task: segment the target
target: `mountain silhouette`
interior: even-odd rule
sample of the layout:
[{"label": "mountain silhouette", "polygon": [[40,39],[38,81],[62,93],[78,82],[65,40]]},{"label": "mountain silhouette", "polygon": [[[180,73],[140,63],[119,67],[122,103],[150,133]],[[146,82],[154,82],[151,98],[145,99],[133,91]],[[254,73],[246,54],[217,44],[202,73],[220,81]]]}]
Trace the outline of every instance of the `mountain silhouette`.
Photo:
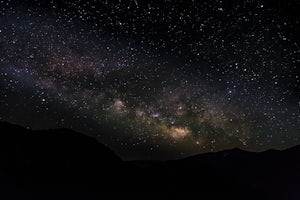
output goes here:
[{"label": "mountain silhouette", "polygon": [[126,199],[130,198],[149,199],[170,199],[174,198],[219,199],[300,199],[300,145],[284,150],[269,150],[261,153],[244,151],[237,148],[214,153],[201,154],[178,160],[163,161],[123,161],[111,150],[97,141],[96,139],[68,129],[32,130],[0,121],[0,199],[100,199],[105,196],[111,199]]}]

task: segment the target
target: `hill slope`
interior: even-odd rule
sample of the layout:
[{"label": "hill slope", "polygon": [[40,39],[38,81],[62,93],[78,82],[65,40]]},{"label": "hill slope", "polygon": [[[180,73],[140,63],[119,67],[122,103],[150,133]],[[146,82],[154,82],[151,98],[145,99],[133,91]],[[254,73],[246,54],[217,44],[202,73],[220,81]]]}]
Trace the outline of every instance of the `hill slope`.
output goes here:
[{"label": "hill slope", "polygon": [[300,145],[283,151],[271,150],[259,153],[246,152],[239,149],[235,149],[214,153],[202,154],[179,160],[160,162],[124,162],[109,149],[95,139],[73,131],[65,129],[38,131],[28,130],[18,126],[0,122],[0,187],[0,199],[31,199],[35,197],[39,199],[65,199],[66,197],[91,199],[100,197],[108,194],[112,197],[119,198],[145,197],[156,198],[182,197],[187,198],[191,196],[216,198],[247,199],[257,198],[262,199],[300,199]]}]

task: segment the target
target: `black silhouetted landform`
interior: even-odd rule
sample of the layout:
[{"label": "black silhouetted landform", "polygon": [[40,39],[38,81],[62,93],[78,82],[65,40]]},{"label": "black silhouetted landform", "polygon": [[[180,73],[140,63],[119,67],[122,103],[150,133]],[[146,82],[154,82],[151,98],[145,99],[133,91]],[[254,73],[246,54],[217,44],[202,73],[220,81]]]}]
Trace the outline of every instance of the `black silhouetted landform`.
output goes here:
[{"label": "black silhouetted landform", "polygon": [[121,160],[114,152],[91,137],[66,129],[40,130],[31,130],[4,122],[0,122],[0,199],[107,199],[127,199],[131,198],[168,199],[176,198],[189,199],[193,197],[199,199],[300,199],[300,146],[295,147],[281,151],[273,150],[257,153],[234,149],[219,152],[196,155],[183,159],[163,162],[157,161],[142,161],[126,162]]}]

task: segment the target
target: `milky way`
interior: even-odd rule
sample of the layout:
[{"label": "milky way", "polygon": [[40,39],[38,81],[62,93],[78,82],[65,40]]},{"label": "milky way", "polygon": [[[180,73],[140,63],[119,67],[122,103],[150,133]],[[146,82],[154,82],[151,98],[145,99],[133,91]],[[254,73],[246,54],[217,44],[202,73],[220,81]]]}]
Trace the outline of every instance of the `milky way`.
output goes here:
[{"label": "milky way", "polygon": [[300,6],[296,1],[290,4],[255,1],[236,2],[228,1],[155,1],[93,1],[0,1],[0,72],[1,79],[0,116],[1,120],[17,123],[27,127],[40,129],[64,127],[74,129],[94,137],[114,150],[125,159],[165,159],[182,157],[193,154],[214,151],[236,147],[253,151],[259,151],[271,148],[279,149],[299,144],[300,112],[300,74],[299,69],[300,55],[300,19],[297,13]]}]

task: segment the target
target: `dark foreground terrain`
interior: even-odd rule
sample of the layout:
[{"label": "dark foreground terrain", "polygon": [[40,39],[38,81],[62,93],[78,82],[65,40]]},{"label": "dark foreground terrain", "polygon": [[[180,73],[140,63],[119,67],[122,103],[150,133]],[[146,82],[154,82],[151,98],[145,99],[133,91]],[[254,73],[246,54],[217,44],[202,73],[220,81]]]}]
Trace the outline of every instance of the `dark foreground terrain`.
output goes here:
[{"label": "dark foreground terrain", "polygon": [[282,199],[300,199],[300,145],[283,151],[271,150],[259,153],[248,152],[237,149],[228,150],[216,153],[211,153],[199,155],[180,160],[163,162],[124,162],[108,148],[101,144],[96,139],[65,129],[38,131],[28,130],[18,126],[3,122],[0,125],[0,199],[130,199],[134,198],[145,199]]}]

